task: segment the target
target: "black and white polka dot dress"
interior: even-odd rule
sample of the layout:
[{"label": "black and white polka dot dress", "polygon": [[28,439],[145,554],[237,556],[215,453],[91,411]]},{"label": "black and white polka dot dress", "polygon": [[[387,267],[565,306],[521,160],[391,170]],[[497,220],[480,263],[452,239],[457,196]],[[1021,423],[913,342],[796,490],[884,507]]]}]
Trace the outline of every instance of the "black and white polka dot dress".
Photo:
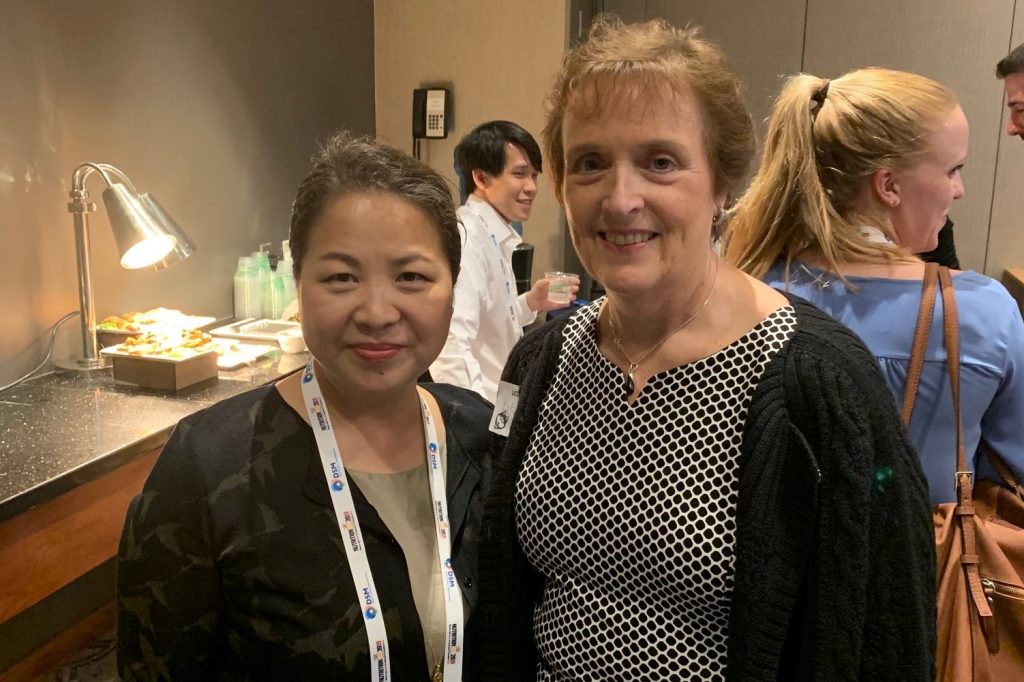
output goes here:
[{"label": "black and white polka dot dress", "polygon": [[623,373],[599,353],[596,341],[596,323],[601,301],[594,301],[567,323],[559,365],[544,401],[516,485],[516,520],[520,543],[533,566],[546,577],[543,597],[534,614],[534,631],[539,653],[538,680],[724,680],[733,574],[738,459],[747,408],[765,366],[795,331],[796,315],[790,306],[781,307],[736,341],[709,357],[652,376],[634,403],[628,404]]}]

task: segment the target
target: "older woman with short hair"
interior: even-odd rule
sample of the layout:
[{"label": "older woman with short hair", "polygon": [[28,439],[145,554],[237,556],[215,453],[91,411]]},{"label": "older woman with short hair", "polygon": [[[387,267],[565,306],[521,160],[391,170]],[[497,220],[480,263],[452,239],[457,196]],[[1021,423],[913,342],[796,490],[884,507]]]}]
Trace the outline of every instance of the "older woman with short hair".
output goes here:
[{"label": "older woman with short hair", "polygon": [[545,138],[555,189],[566,211],[573,242],[587,270],[606,287],[607,296],[525,337],[512,354],[504,378],[519,401],[498,397],[498,410],[514,412],[486,508],[481,552],[481,615],[487,631],[483,637],[484,679],[789,679],[931,680],[934,594],[933,549],[926,486],[885,384],[870,354],[852,333],[801,300],[786,297],[719,259],[714,247],[724,205],[744,175],[754,147],[752,122],[720,50],[692,29],[678,30],[662,22],[626,26],[603,18],[584,44],[568,53],[551,93]]}]

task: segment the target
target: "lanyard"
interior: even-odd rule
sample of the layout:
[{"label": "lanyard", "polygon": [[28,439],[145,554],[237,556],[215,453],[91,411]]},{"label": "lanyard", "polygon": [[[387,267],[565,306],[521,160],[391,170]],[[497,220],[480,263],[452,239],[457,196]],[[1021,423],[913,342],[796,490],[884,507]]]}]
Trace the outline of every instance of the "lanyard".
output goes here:
[{"label": "lanyard", "polygon": [[[306,409],[312,426],[342,537],[355,589],[360,601],[371,657],[371,679],[380,682],[389,682],[391,678],[390,655],[386,631],[377,591],[367,557],[361,529],[337,442],[311,360],[302,374],[301,386]],[[462,598],[452,564],[445,482],[439,454],[436,430],[426,401],[420,396],[423,425],[438,552],[445,606],[446,621],[443,672],[444,682],[458,682],[462,679],[463,615]]]},{"label": "lanyard", "polygon": [[515,328],[521,332],[522,327],[519,322],[516,307],[517,293],[514,293],[512,288],[514,279],[509,273],[504,254],[497,240],[496,235],[492,232],[488,225],[488,232],[490,240],[496,251],[504,282],[504,288],[509,314]]}]

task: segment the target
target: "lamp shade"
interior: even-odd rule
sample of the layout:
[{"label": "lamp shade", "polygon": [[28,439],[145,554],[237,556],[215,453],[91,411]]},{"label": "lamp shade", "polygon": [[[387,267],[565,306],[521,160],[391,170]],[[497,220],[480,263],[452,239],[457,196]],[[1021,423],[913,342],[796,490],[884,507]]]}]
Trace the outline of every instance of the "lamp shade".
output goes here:
[{"label": "lamp shade", "polygon": [[123,268],[135,269],[151,265],[165,257],[175,246],[177,238],[174,234],[170,234],[158,218],[149,212],[138,197],[122,183],[112,183],[103,193],[103,198],[121,258],[120,262]]},{"label": "lamp shade", "polygon": [[154,269],[159,270],[169,267],[187,258],[196,252],[196,246],[185,232],[149,193],[141,193],[138,200],[149,213],[162,227],[166,233],[175,237],[176,241],[174,247],[164,257],[153,264]]}]

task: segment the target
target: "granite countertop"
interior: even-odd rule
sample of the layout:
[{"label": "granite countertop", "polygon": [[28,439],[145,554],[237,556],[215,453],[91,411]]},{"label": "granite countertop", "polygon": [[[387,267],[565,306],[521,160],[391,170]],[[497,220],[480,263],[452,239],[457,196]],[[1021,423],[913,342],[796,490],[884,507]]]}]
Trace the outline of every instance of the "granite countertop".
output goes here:
[{"label": "granite countertop", "polygon": [[174,393],[114,384],[110,368],[91,372],[56,371],[28,381],[0,394],[0,523],[99,476],[163,444],[179,419],[226,398],[264,384],[305,365],[308,354],[287,355],[275,350],[268,356],[236,371],[221,371],[219,378]]}]

